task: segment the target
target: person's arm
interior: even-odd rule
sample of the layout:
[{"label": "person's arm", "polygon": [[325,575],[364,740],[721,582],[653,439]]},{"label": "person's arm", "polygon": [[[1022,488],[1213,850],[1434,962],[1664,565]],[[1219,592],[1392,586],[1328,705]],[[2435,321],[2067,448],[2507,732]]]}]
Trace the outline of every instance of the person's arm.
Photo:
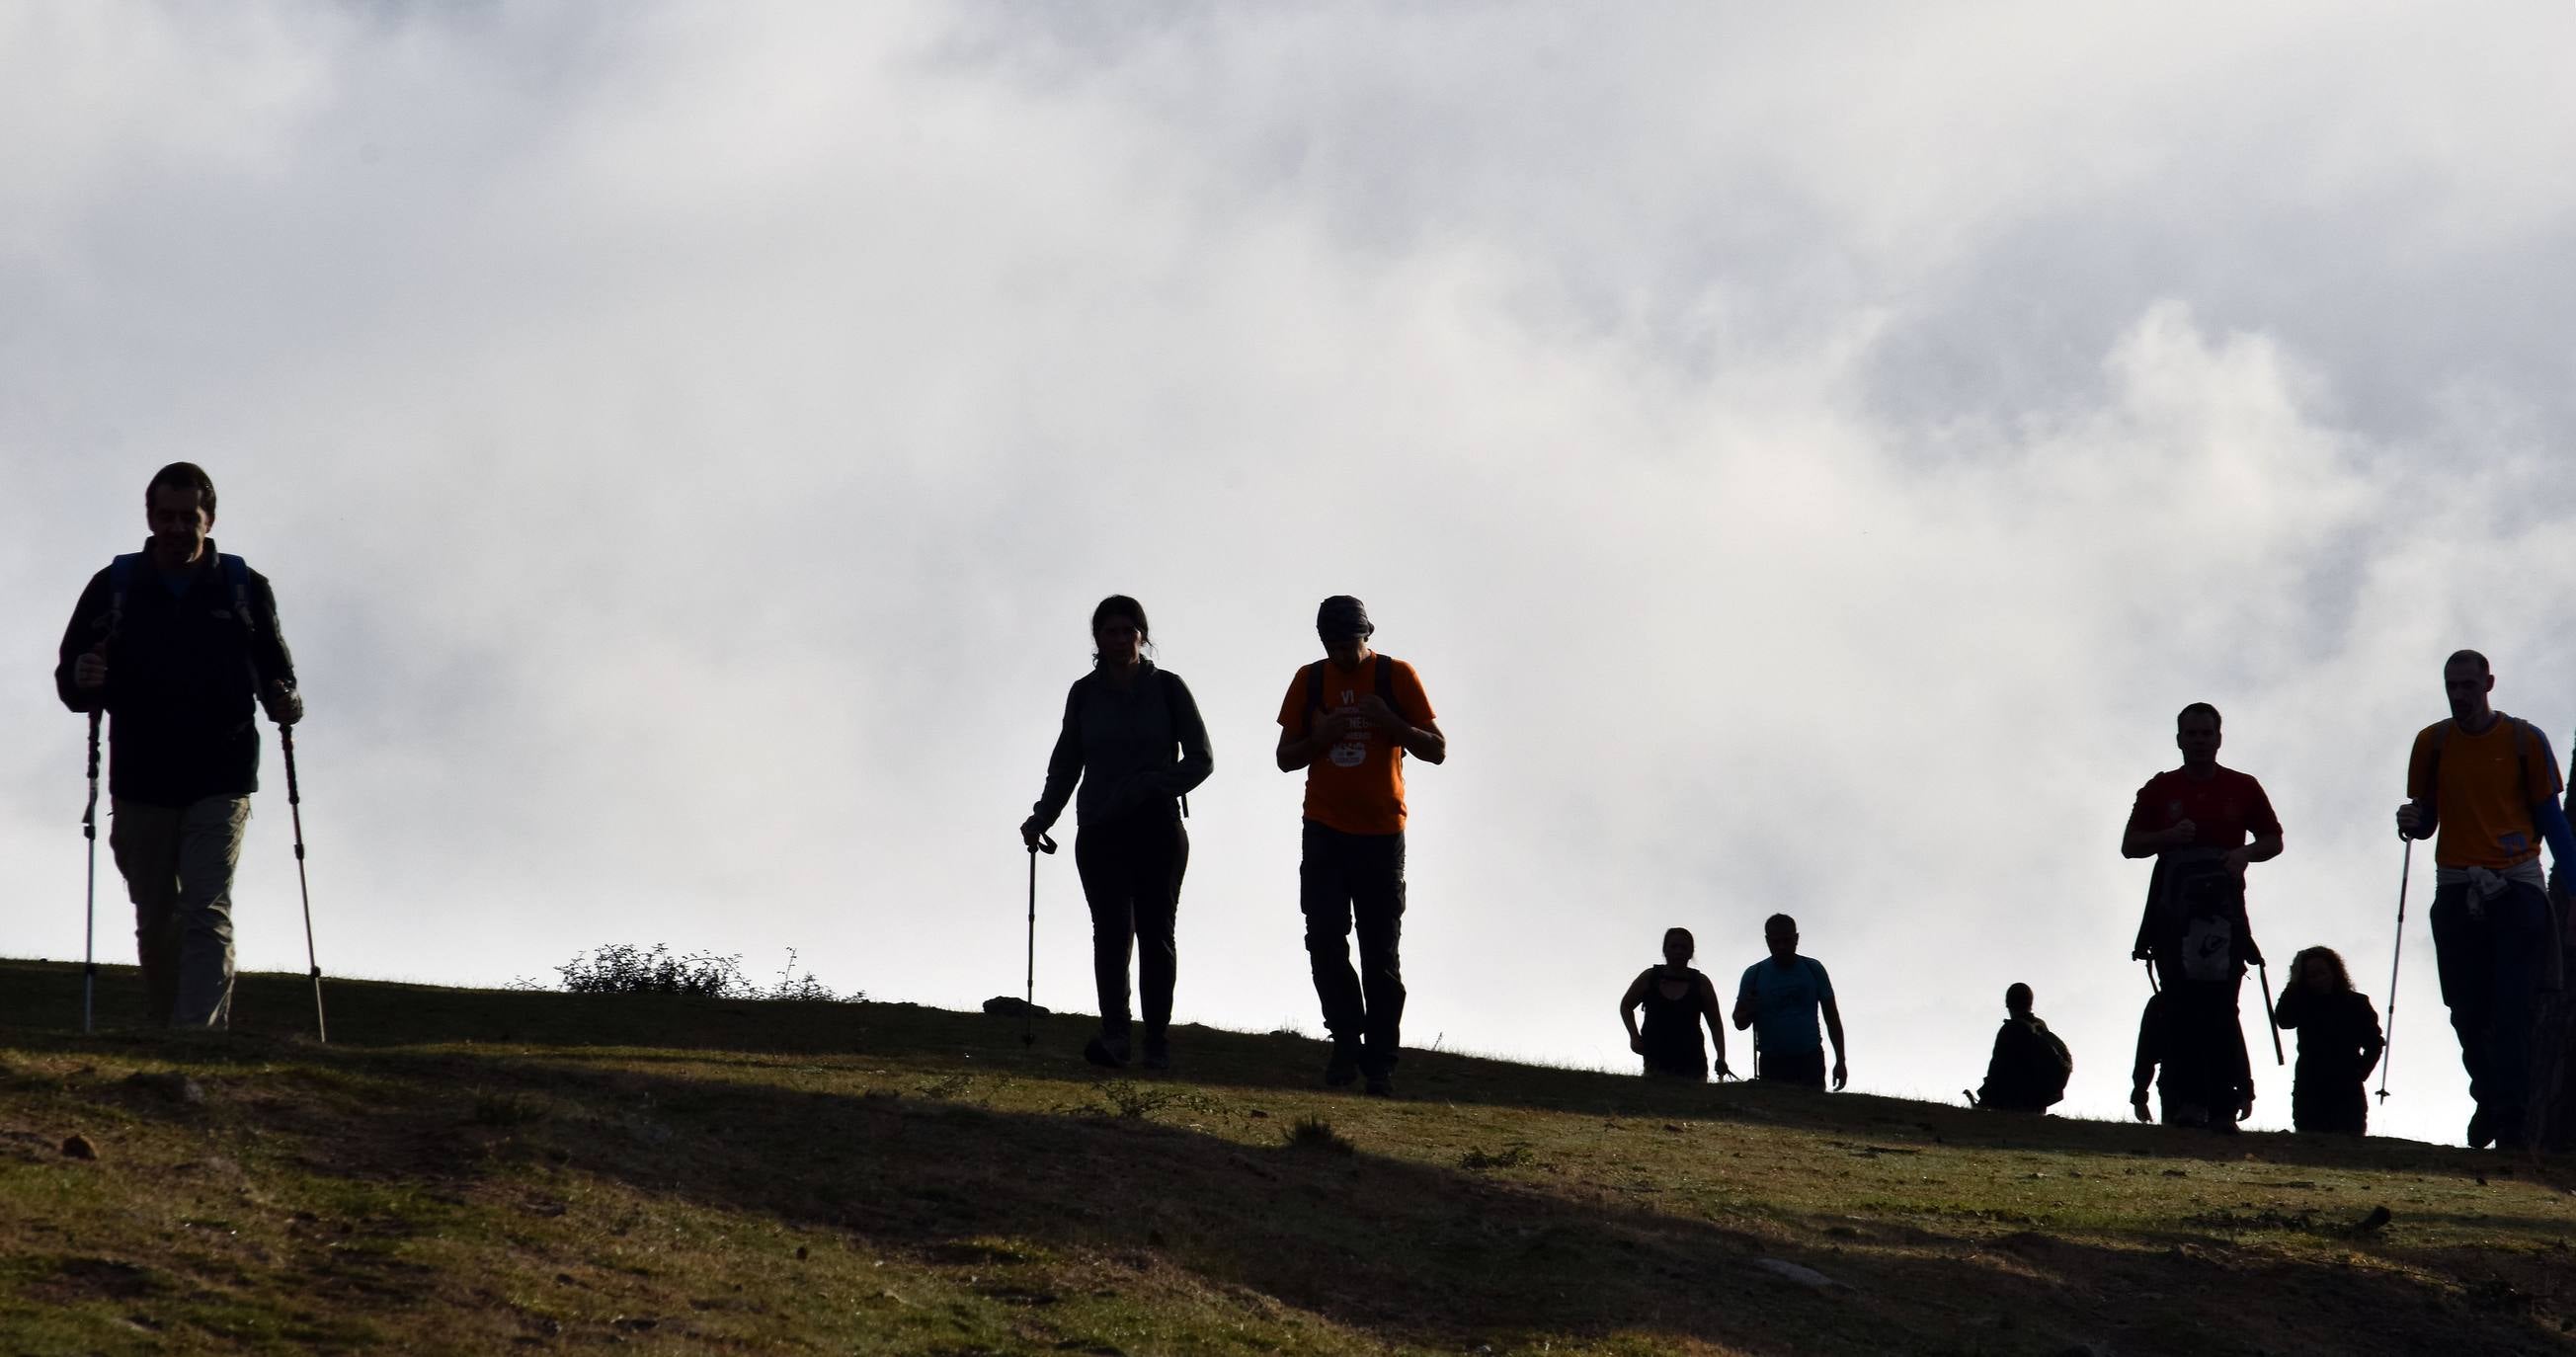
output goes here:
[{"label": "person's arm", "polygon": [[2536,726],[2524,722],[2524,728],[2536,748],[2529,762],[2532,772],[2532,785],[2526,789],[2531,798],[2530,812],[2534,825],[2550,847],[2553,864],[2576,861],[2576,835],[2558,798],[2561,790],[2555,757],[2545,734]]},{"label": "person's arm", "polygon": [[1643,1054],[1642,1035],[1636,1017],[1636,1011],[1644,1002],[1648,987],[1653,981],[1653,968],[1649,967],[1638,975],[1622,996],[1620,1003],[1620,1018],[1627,1031],[1631,1052]]},{"label": "person's arm", "polygon": [[2012,1075],[2013,1062],[2010,1048],[2014,1024],[2007,1023],[1999,1028],[1991,1049],[1989,1063],[1975,1100],[1980,1105],[1989,1102],[2014,1082]]},{"label": "person's arm", "polygon": [[2275,1025],[2284,1029],[2296,1029],[2299,1025],[2304,1009],[2303,988],[2298,968],[2294,967],[2284,990],[2274,1008],[2273,1019]]},{"label": "person's arm", "polygon": [[1212,774],[1213,758],[1209,735],[1192,693],[1179,676],[1162,672],[1162,681],[1173,685],[1174,706],[1178,728],[1173,732],[1181,750],[1181,758],[1175,766],[1156,775],[1153,784],[1163,795],[1184,796],[1202,784]]},{"label": "person's arm", "polygon": [[1359,717],[1373,727],[1386,732],[1406,752],[1427,763],[1436,765],[1445,761],[1445,737],[1432,718],[1426,717],[1421,724],[1415,725],[1376,695],[1372,693],[1362,696]]},{"label": "person's arm", "polygon": [[1020,826],[1024,843],[1034,846],[1059,817],[1073,794],[1083,770],[1080,724],[1081,681],[1077,681],[1068,696],[1058,739],[1051,752],[1041,796],[1033,808],[1033,814]]},{"label": "person's arm", "polygon": [[1329,748],[1347,735],[1355,721],[1349,713],[1313,712],[1304,705],[1310,668],[1301,668],[1293,679],[1279,716],[1281,734],[1276,753],[1277,767],[1284,772],[1298,772],[1306,769]]},{"label": "person's arm", "polygon": [[2232,1063],[2231,1072],[2234,1074],[2241,1101],[2235,1110],[2236,1120],[2242,1121],[2250,1117],[2256,1100],[2255,1084],[2251,1073],[2252,1065],[2247,1045],[2240,1026],[2235,1029],[2228,1053]]},{"label": "person's arm", "polygon": [[1843,1091],[1847,1082],[1847,1066],[1845,1056],[1845,1035],[1836,1000],[1829,992],[1820,1000],[1825,1025],[1836,1057],[1831,1071],[1832,1087],[1835,1091]]},{"label": "person's arm", "polygon": [[2267,835],[2256,835],[2249,844],[2230,851],[2223,860],[2225,867],[2240,878],[2248,865],[2277,858],[2284,849],[2283,836],[2277,830]]},{"label": "person's arm", "polygon": [[[107,673],[103,648],[107,640],[107,615],[111,587],[105,570],[91,579],[81,594],[58,648],[58,664],[54,674],[58,697],[69,710],[84,714],[103,709],[108,705]],[[94,686],[85,686],[79,681],[85,669],[100,679]],[[84,656],[97,657],[84,665]]]},{"label": "person's arm", "polygon": [[1722,1079],[1732,1073],[1727,1060],[1725,1029],[1726,1021],[1713,982],[1703,974],[1699,981],[1701,1008],[1706,1024],[1713,1037],[1717,1075]]},{"label": "person's arm", "polygon": [[302,718],[304,707],[291,656],[282,634],[273,589],[268,579],[253,572],[249,581],[253,607],[265,618],[264,624],[255,628],[252,643],[252,664],[259,682],[261,703],[269,718],[280,725],[293,725]]},{"label": "person's arm", "polygon": [[1733,1025],[1739,1030],[1749,1029],[1752,1025],[1756,1010],[1756,1001],[1750,970],[1739,984],[1739,992],[1732,1011]]},{"label": "person's arm", "polygon": [[2434,764],[2431,751],[2431,729],[2418,734],[2410,755],[2407,782],[2408,801],[2401,805],[2396,814],[2397,826],[2402,837],[2421,840],[2433,837],[2439,825],[2438,787],[2434,785]]},{"label": "person's arm", "polygon": [[2186,818],[2162,830],[2148,830],[2144,827],[2151,815],[2147,787],[2141,787],[2123,834],[2122,855],[2131,859],[2151,857],[2166,849],[2190,846],[2196,834],[2196,824]]},{"label": "person's arm", "polygon": [[2359,1079],[2365,1083],[2382,1058],[2386,1043],[2376,1010],[2367,997],[2356,993],[2357,1003],[2354,1008],[2361,1019],[2360,1070]]},{"label": "person's arm", "polygon": [[2132,1093],[2131,1102],[2136,1120],[2150,1124],[2154,1120],[2148,1105],[2149,1088],[2155,1073],[2160,1049],[2160,1027],[2161,1007],[2151,999],[2141,1019],[2132,1074]]}]

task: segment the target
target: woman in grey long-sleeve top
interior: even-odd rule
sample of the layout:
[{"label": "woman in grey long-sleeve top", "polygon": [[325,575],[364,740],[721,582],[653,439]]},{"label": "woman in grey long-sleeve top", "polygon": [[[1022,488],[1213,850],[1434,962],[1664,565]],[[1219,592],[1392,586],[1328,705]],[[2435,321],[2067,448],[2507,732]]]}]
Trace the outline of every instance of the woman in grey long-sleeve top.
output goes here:
[{"label": "woman in grey long-sleeve top", "polygon": [[1143,656],[1150,637],[1145,611],[1135,599],[1121,595],[1102,600],[1092,615],[1095,669],[1072,684],[1041,797],[1021,829],[1023,840],[1034,845],[1073,798],[1079,827],[1074,854],[1093,920],[1094,960],[1102,1027],[1083,1052],[1095,1065],[1124,1066],[1131,1055],[1128,969],[1131,947],[1137,952],[1144,1025],[1143,1063],[1162,1070],[1171,1065],[1167,1034],[1176,969],[1175,918],[1189,846],[1177,801],[1205,780],[1213,768],[1208,736],[1193,696],[1181,679]]}]

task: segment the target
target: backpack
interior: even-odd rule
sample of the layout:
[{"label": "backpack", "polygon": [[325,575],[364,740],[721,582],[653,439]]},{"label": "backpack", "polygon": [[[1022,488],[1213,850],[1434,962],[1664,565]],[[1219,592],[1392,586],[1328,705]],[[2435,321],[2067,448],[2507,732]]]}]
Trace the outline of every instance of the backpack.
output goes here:
[{"label": "backpack", "polygon": [[[1300,736],[1311,734],[1316,716],[1326,709],[1323,696],[1326,660],[1318,660],[1308,667],[1304,725]],[[1382,653],[1377,653],[1372,657],[1377,661],[1374,673],[1374,688],[1378,697],[1392,709],[1401,712],[1394,694],[1394,670],[1397,662]]]},{"label": "backpack", "polygon": [[2180,946],[2179,965],[2185,977],[2191,981],[2224,983],[2235,978],[2236,928],[2232,919],[2221,913],[2197,909],[2186,919]]},{"label": "backpack", "polygon": [[2073,1068],[2072,1052],[2058,1036],[2041,1025],[2036,1028],[2036,1034],[2052,1061],[2050,1071],[2040,1084],[2040,1089],[2044,1092],[2046,1104],[2052,1105],[2063,1099]]}]

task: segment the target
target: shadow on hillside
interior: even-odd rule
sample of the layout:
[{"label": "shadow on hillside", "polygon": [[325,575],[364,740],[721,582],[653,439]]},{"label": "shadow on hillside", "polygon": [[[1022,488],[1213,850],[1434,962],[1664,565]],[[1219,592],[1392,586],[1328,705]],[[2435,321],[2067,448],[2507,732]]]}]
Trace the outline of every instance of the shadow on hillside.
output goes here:
[{"label": "shadow on hillside", "polygon": [[[1019,1020],[898,1004],[719,1002],[671,996],[573,995],[542,991],[475,990],[325,979],[334,1051],[444,1045],[615,1049],[619,1062],[696,1061],[700,1052],[947,1069],[962,1060],[986,1070],[1050,1078],[1101,1078],[1077,1053],[1093,1028],[1087,1016],[1057,1015],[1037,1020],[1034,1046],[1023,1047]],[[1575,1112],[1613,1117],[1718,1120],[1801,1129],[1898,1147],[1937,1143],[2045,1154],[2131,1154],[2180,1159],[2229,1160],[2464,1176],[2495,1171],[2496,1160],[2454,1149],[2380,1137],[2356,1141],[2264,1132],[2228,1137],[2130,1124],[1975,1112],[1962,1107],[1861,1094],[1825,1095],[1753,1084],[1695,1085],[1409,1049],[1398,1074],[1407,1100]],[[141,1007],[139,976],[133,967],[102,967],[98,1003],[103,1032],[93,1039],[75,1035],[81,987],[77,965],[0,959],[0,1039],[29,1048],[65,1049],[87,1041],[162,1043],[162,1034],[117,1029]],[[1319,1040],[1190,1026],[1174,1033],[1183,1068],[1171,1082],[1218,1088],[1314,1090],[1326,1048]],[[243,1036],[304,1040],[312,1034],[312,992],[305,976],[248,972],[239,978],[234,1031]]]},{"label": "shadow on hillside", "polygon": [[[318,1172],[358,1180],[406,1182],[559,1215],[565,1203],[544,1197],[556,1172],[615,1182],[637,1193],[844,1234],[857,1249],[899,1252],[1030,1308],[1030,1324],[1054,1340],[1044,1309],[1066,1289],[1169,1301],[1176,1269],[1222,1304],[1245,1305],[1240,1288],[1380,1341],[1468,1347],[1630,1334],[1658,1351],[1682,1340],[1762,1351],[2313,1350],[2324,1333],[2339,1352],[2531,1350],[2553,1346],[2557,1272],[2544,1257],[2493,1250],[2423,1250],[2392,1266],[2338,1268],[2182,1231],[2116,1249],[2049,1237],[1774,1213],[1759,1232],[1652,1208],[1653,1186],[1566,1192],[1543,1160],[1501,1176],[1395,1158],[1365,1143],[1344,1151],[1289,1146],[1283,1126],[1206,1095],[1136,1118],[1096,1110],[998,1111],[959,1101],[787,1090],[770,1084],[597,1066],[561,1054],[301,1048],[323,1071],[210,1077],[207,1105],[164,1114],[248,1127]],[[222,1044],[163,1042],[158,1057],[233,1064]],[[2415,1268],[2449,1279],[2496,1278],[2487,1292],[2423,1282]],[[1829,1278],[1815,1286],[1766,1270],[1768,1259]],[[508,1118],[483,1118],[476,1099],[515,1098]],[[1222,1123],[1252,1144],[1167,1122]]]}]

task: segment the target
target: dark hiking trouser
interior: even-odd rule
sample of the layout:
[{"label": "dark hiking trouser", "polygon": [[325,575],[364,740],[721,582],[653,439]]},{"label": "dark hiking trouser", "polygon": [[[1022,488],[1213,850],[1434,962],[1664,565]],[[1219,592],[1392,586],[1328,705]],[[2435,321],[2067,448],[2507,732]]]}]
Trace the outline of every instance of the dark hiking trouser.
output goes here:
[{"label": "dark hiking trouser", "polygon": [[1756,1054],[1756,1078],[1761,1081],[1786,1083],[1797,1086],[1821,1089],[1826,1086],[1826,1064],[1824,1050],[1820,1047],[1808,1051],[1776,1053],[1758,1050]]},{"label": "dark hiking trouser", "polygon": [[2524,882],[2510,882],[2503,893],[2483,898],[2479,918],[2470,909],[2474,888],[2467,883],[2439,886],[2430,913],[2441,991],[2459,1041],[2473,1099],[2497,1136],[2519,1141],[2528,1094],[2528,1066],[2537,995],[2550,934],[2546,893]]},{"label": "dark hiking trouser", "polygon": [[[1305,941],[1326,1028],[1337,1044],[1360,1043],[1362,1064],[1382,1072],[1396,1063],[1406,991],[1400,975],[1399,946],[1405,895],[1403,833],[1355,836],[1306,820],[1303,830],[1299,901],[1305,918]],[[1356,930],[1359,946],[1358,971],[1353,972],[1348,941]]]},{"label": "dark hiking trouser", "polygon": [[1167,805],[1079,828],[1075,848],[1076,865],[1092,917],[1095,976],[1103,1032],[1124,1038],[1131,1028],[1128,979],[1130,952],[1135,952],[1146,1041],[1161,1042],[1169,1024],[1176,973],[1176,911],[1188,857],[1187,833]]},{"label": "dark hiking trouser", "polygon": [[111,801],[110,847],[136,912],[136,937],[150,1020],[155,1025],[194,1029],[227,1027],[235,974],[230,892],[250,812],[248,797],[206,797],[181,808],[151,805],[120,799]]},{"label": "dark hiking trouser", "polygon": [[2302,1076],[2295,1082],[2292,1097],[2293,1130],[2304,1133],[2366,1134],[2368,1105],[2362,1081],[2357,1078],[2313,1078]]}]

